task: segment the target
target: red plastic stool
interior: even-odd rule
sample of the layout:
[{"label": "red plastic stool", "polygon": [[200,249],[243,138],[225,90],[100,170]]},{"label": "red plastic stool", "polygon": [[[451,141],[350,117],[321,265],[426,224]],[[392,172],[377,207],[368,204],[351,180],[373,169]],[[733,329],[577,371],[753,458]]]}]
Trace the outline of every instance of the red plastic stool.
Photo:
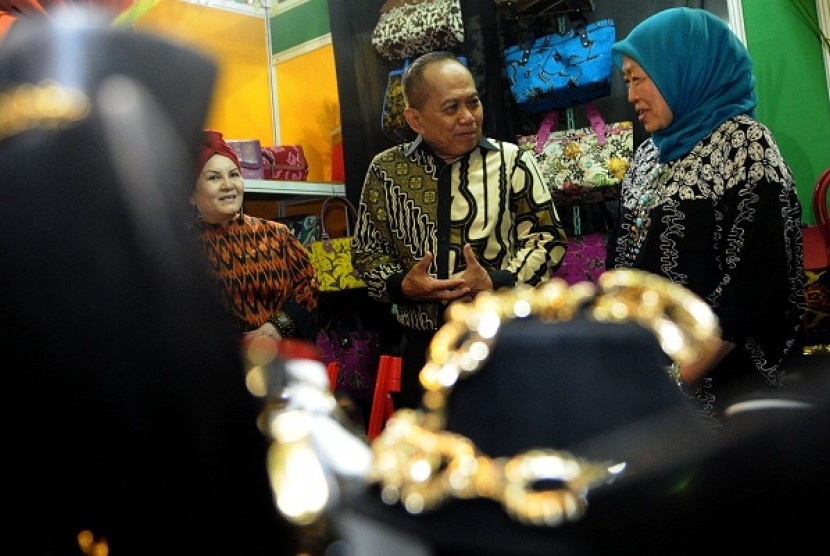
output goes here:
[{"label": "red plastic stool", "polygon": [[327,364],[326,369],[329,381],[330,388],[331,392],[335,391],[337,380],[341,367],[339,362],[334,361]]},{"label": "red plastic stool", "polygon": [[399,392],[401,387],[401,357],[381,354],[367,432],[367,438],[370,442],[380,434],[386,422],[394,412],[394,405],[391,392]]}]

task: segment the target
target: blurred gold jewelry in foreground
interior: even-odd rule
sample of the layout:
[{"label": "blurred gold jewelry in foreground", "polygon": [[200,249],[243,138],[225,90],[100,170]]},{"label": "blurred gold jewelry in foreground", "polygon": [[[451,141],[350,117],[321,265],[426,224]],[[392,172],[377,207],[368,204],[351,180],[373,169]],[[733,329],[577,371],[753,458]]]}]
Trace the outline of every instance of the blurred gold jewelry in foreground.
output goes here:
[{"label": "blurred gold jewelry in foreground", "polygon": [[80,90],[62,86],[50,81],[45,81],[37,85],[26,83],[6,92],[0,93],[0,140],[36,128],[54,129],[86,118],[90,110],[90,99]]},{"label": "blurred gold jewelry in foreground", "polygon": [[[413,515],[440,506],[446,499],[482,497],[499,501],[508,513],[525,524],[554,526],[580,518],[587,508],[587,493],[593,488],[614,478],[625,469],[625,463],[587,461],[554,449],[534,449],[509,458],[487,458],[468,438],[443,430],[446,424],[445,413],[450,393],[460,378],[480,371],[489,358],[503,322],[511,319],[533,317],[552,323],[582,317],[600,322],[634,322],[653,331],[665,353],[678,365],[711,355],[721,331],[708,305],[690,291],[666,279],[637,270],[619,269],[602,274],[598,286],[585,282],[571,286],[557,278],[537,288],[522,286],[509,290],[481,293],[470,303],[454,303],[447,311],[447,323],[437,332],[430,347],[429,359],[419,375],[425,391],[423,402],[426,411],[398,410],[372,445],[374,457],[369,479],[380,483],[382,500],[390,504],[400,502]],[[545,490],[535,488],[542,481],[556,486]]]},{"label": "blurred gold jewelry in foreground", "polygon": [[479,372],[488,361],[502,324],[507,320],[534,317],[548,324],[582,318],[599,322],[636,323],[652,331],[670,360],[681,365],[711,355],[720,333],[718,322],[708,305],[688,290],[664,278],[631,268],[606,271],[596,285],[586,282],[570,286],[559,278],[537,287],[521,286],[508,290],[480,293],[472,302],[456,302],[448,307],[446,324],[437,332],[430,346],[429,358],[419,377],[425,390],[422,410],[403,409],[396,412],[369,448],[364,439],[343,426],[321,362],[290,360],[282,371],[267,362],[252,363],[252,369],[259,369],[266,402],[261,418],[264,432],[273,439],[268,466],[276,503],[284,517],[301,526],[313,523],[338,502],[338,482],[379,483],[382,500],[388,504],[401,503],[407,511],[415,515],[436,508],[449,499],[487,498],[499,502],[510,516],[530,526],[555,526],[581,518],[587,510],[588,492],[622,474],[626,462],[591,461],[551,447],[535,448],[508,458],[491,458],[480,452],[470,439],[446,430],[445,412],[451,391],[460,378]]}]

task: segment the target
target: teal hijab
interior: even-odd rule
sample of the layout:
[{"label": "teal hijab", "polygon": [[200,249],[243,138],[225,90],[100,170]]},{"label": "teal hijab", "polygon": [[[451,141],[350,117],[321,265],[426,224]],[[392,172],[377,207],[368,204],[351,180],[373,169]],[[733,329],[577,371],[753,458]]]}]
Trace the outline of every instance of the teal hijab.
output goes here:
[{"label": "teal hijab", "polygon": [[724,21],[706,10],[681,7],[664,10],[644,20],[633,29],[627,37],[611,46],[615,65],[621,68],[623,55],[630,57],[639,64],[652,80],[673,112],[674,119],[668,127],[652,134],[652,138],[659,150],[659,161],[663,163],[676,159],[690,152],[696,143],[729,118],[742,114],[753,116],[757,100],[751,59],[745,47]]}]

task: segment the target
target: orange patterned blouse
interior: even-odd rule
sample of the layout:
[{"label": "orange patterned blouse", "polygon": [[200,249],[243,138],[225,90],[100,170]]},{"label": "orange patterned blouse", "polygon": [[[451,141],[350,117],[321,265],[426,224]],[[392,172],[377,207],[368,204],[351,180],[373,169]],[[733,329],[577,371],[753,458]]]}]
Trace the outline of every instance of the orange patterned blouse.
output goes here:
[{"label": "orange patterned blouse", "polygon": [[318,287],[315,271],[302,244],[295,238],[287,226],[280,223],[243,214],[232,221],[228,227],[210,224],[198,219],[196,223],[197,239],[217,280],[222,305],[231,313],[235,325],[243,332],[256,329],[267,321],[275,318],[289,301],[294,308],[298,305],[310,313],[316,310],[318,302]]}]

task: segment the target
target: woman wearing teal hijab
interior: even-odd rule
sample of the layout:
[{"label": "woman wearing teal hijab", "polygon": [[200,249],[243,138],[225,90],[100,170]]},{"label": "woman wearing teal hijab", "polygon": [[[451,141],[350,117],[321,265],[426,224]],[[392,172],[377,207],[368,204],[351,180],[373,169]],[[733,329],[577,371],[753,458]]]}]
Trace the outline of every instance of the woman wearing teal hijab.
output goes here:
[{"label": "woman wearing teal hijab", "polygon": [[676,378],[688,393],[701,403],[701,412],[718,425],[724,408],[733,401],[761,390],[784,389],[784,358],[794,345],[803,307],[803,280],[800,223],[801,211],[791,173],[769,129],[753,118],[757,102],[752,63],[746,48],[722,20],[702,9],[672,8],[648,17],[612,48],[615,63],[621,70],[638,119],[651,136],[639,146],[622,186],[620,219],[609,243],[608,267],[635,267],[672,279],[707,300],[719,318],[722,331],[721,349],[714,359],[676,369]]}]

